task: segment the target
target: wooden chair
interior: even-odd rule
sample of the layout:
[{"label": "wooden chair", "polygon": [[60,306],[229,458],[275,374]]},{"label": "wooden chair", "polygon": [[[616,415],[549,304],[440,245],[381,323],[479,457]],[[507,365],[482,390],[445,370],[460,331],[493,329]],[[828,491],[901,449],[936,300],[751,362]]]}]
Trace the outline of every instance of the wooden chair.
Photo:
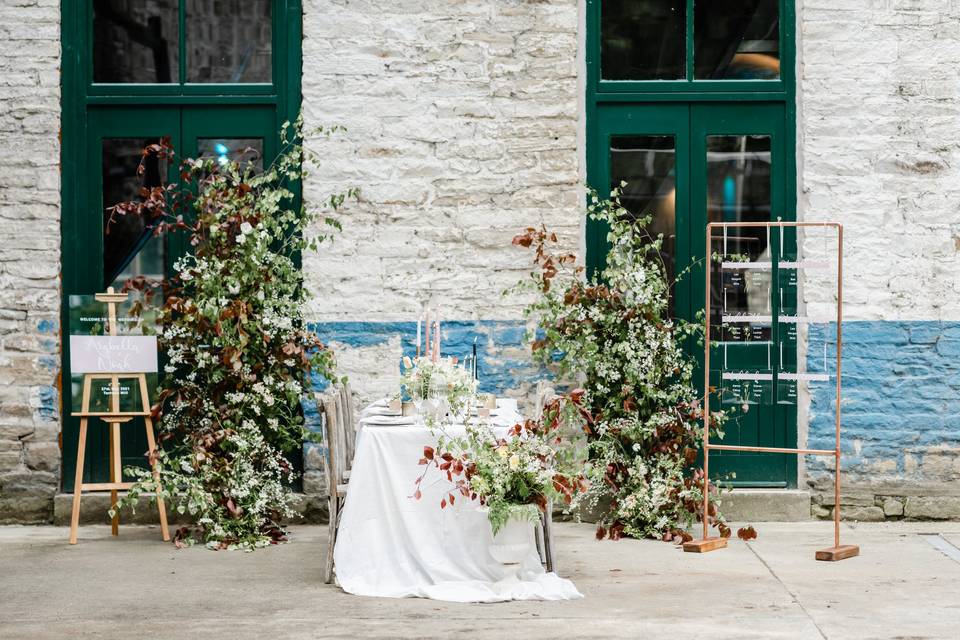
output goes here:
[{"label": "wooden chair", "polygon": [[317,395],[317,404],[323,410],[322,431],[325,449],[325,474],[328,492],[328,511],[329,525],[328,546],[324,577],[325,583],[331,583],[333,578],[334,564],[333,555],[340,518],[347,493],[347,480],[344,476],[346,469],[346,454],[344,422],[341,418],[343,412],[340,391],[334,388],[330,393]]},{"label": "wooden chair", "polygon": [[344,436],[344,454],[343,479],[349,480],[356,448],[358,425],[355,417],[352,391],[348,382],[336,385],[336,390],[339,396],[340,420],[343,426]]},{"label": "wooden chair", "polygon": [[325,570],[325,583],[331,583],[334,575],[334,561],[333,554],[343,508],[346,498],[351,469],[355,452],[357,434],[351,390],[347,383],[337,385],[327,393],[318,395],[318,407],[322,408],[323,416],[323,437],[326,449],[325,464],[325,473],[328,490],[328,504],[329,524],[328,549]]},{"label": "wooden chair", "polygon": [[[548,572],[556,572],[556,563],[553,538],[552,519],[553,503],[548,502],[545,512],[542,513],[535,532],[535,540],[540,557]],[[540,418],[545,406],[554,394],[550,385],[542,380],[537,383],[534,417]]]}]

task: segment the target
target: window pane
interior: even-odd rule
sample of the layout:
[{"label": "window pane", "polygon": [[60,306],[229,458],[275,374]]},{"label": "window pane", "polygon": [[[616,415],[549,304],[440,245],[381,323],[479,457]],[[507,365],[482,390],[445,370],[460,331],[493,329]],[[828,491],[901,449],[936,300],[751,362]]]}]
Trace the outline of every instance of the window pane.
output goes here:
[{"label": "window pane", "polygon": [[271,0],[186,0],[187,60],[187,82],[198,83],[271,83],[272,44]]},{"label": "window pane", "polygon": [[160,185],[167,171],[166,162],[151,156],[146,159],[144,176],[138,176],[137,171],[145,146],[158,142],[156,138],[114,138],[102,140],[102,181],[104,233],[103,246],[104,286],[113,286],[119,289],[128,278],[141,275],[151,279],[161,279],[164,274],[164,244],[161,238],[154,238],[143,219],[136,215],[115,216],[111,224],[108,208],[120,202],[138,200],[140,186],[150,187]]},{"label": "window pane", "polygon": [[263,138],[199,138],[198,143],[198,158],[213,158],[221,164],[225,164],[229,161],[236,161],[242,165],[251,164],[258,172],[263,170]]},{"label": "window pane", "polygon": [[604,0],[601,10],[601,77],[608,80],[640,80],[685,79],[685,26],[686,0]]},{"label": "window pane", "polygon": [[676,227],[675,195],[676,189],[676,160],[675,141],[673,136],[619,136],[611,138],[610,160],[611,172],[611,188],[619,187],[622,181],[627,183],[622,189],[621,204],[636,217],[653,217],[647,230],[654,237],[662,233],[664,237],[661,252],[669,280],[673,282],[675,273]]},{"label": "window pane", "polygon": [[175,83],[179,81],[178,68],[178,0],[95,0],[93,26],[93,81],[99,83]]},{"label": "window pane", "polygon": [[694,39],[695,43],[694,65],[696,79],[778,79],[780,75],[778,0],[711,0],[695,3]]},{"label": "window pane", "polygon": [[[707,137],[707,208],[709,222],[765,222],[771,220],[771,140],[769,136],[717,135]],[[756,270],[748,273],[724,272],[724,287],[713,287],[711,305],[711,323],[720,328],[722,314],[759,315],[770,315],[770,270]],[[733,227],[723,236],[723,260],[759,262],[771,262],[768,229],[761,227]],[[719,340],[743,340],[745,335],[752,340],[768,340],[770,336],[769,322],[758,326],[744,323],[737,325],[722,325]]]}]

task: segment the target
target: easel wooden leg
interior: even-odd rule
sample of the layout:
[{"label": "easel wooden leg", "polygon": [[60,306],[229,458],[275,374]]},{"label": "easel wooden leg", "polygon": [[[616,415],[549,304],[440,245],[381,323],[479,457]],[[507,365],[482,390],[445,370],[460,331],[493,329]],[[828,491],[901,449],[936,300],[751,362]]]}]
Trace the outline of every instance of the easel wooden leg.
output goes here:
[{"label": "easel wooden leg", "polygon": [[78,446],[76,460],[76,468],[74,494],[71,519],[71,526],[69,544],[76,544],[79,523],[81,496],[83,481],[83,472],[88,418],[81,418],[80,423]]},{"label": "easel wooden leg", "polygon": [[[120,444],[120,424],[115,422],[109,423],[110,431],[110,479],[111,483],[118,483],[122,481]],[[117,510],[118,494],[118,490],[111,488],[111,508],[116,511],[111,520],[111,532],[113,536],[118,536],[119,532],[119,513]]]},{"label": "easel wooden leg", "polygon": [[160,481],[160,475],[153,458],[156,451],[156,447],[152,420],[148,415],[144,418],[149,450],[149,456],[153,473],[153,477],[157,485],[157,504],[160,521],[162,537],[164,541],[169,541],[170,537],[164,501],[162,497],[162,491]]}]

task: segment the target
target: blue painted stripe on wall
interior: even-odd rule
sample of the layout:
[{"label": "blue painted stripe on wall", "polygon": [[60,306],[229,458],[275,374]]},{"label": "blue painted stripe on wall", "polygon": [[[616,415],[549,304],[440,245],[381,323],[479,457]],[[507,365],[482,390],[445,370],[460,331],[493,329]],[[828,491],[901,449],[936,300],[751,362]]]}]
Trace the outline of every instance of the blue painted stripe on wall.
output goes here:
[{"label": "blue painted stripe on wall", "polygon": [[[895,461],[899,474],[904,472],[904,453],[935,445],[960,446],[960,322],[937,322],[849,321],[844,323],[843,398],[843,434],[844,468],[856,472],[880,461]],[[482,391],[503,394],[549,376],[547,371],[531,362],[525,339],[525,325],[518,321],[451,321],[443,324],[443,354],[461,357],[469,353],[475,336],[477,339]],[[406,355],[415,353],[415,322],[372,323],[358,322],[315,323],[311,327],[323,340],[358,347],[381,345],[398,335]],[[835,387],[833,383],[822,383],[811,387],[808,445],[813,448],[833,448]],[[810,325],[807,371],[824,371],[822,344],[834,340],[835,324]],[[809,472],[827,471],[826,458],[809,457]],[[825,371],[834,373],[835,357],[830,349]]]},{"label": "blue painted stripe on wall", "polygon": [[[470,353],[476,338],[480,391],[503,395],[520,388],[524,383],[533,384],[549,375],[546,369],[532,362],[526,340],[526,327],[523,322],[504,320],[464,321],[451,320],[442,323],[441,338],[441,351],[444,356],[455,356],[461,359]],[[416,322],[326,322],[310,324],[310,328],[326,343],[334,342],[356,348],[368,347],[386,344],[392,337],[399,337],[404,355],[414,356],[416,352]],[[315,385],[324,384],[318,380]]]},{"label": "blue painted stripe on wall", "polygon": [[[912,450],[921,452],[927,447],[938,445],[960,447],[960,322],[910,321],[850,321],[843,324],[842,433],[845,470],[867,472],[866,466],[881,461],[895,461],[898,474],[904,472],[904,455]],[[808,444],[813,448],[833,448],[835,387],[832,383],[812,387]],[[809,370],[822,370],[822,344],[835,341],[835,324],[811,325],[807,363]],[[826,459],[809,458],[810,471],[826,469]],[[831,357],[827,369],[832,373],[836,367]],[[860,445],[859,454],[855,442]]]}]

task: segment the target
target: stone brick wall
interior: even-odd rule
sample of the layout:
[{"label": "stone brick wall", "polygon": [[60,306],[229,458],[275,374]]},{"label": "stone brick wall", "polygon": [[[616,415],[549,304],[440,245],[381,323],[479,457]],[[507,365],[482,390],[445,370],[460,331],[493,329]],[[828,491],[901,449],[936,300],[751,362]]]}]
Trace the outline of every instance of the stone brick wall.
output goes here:
[{"label": "stone brick wall", "polygon": [[[523,344],[522,299],[500,295],[525,274],[531,256],[509,244],[522,227],[544,223],[559,232],[567,248],[578,249],[582,241],[580,197],[584,151],[580,142],[578,0],[528,1],[445,0],[389,2],[385,0],[305,0],[304,5],[304,114],[307,131],[320,125],[343,125],[348,131],[330,140],[317,135],[309,143],[321,156],[306,184],[306,200],[319,204],[331,192],[357,185],[362,191],[361,201],[349,204],[341,218],[345,230],[318,255],[305,256],[305,273],[317,301],[310,315],[317,333],[337,350],[340,369],[351,378],[358,404],[397,390],[401,353],[413,354],[416,318],[423,303],[442,304],[444,353],[463,356],[470,351],[473,337],[478,336],[482,387],[522,397],[537,379]],[[306,488],[320,490],[319,449],[311,444],[305,454]]]},{"label": "stone brick wall", "polygon": [[46,522],[52,516],[53,498],[59,485],[59,403],[56,378],[59,370],[59,333],[60,204],[59,153],[60,100],[59,79],[60,53],[60,9],[58,0],[5,0],[0,7],[0,138],[4,143],[0,162],[0,362],[0,521]]},{"label": "stone brick wall", "polygon": [[[845,225],[844,455],[846,516],[853,518],[960,517],[960,370],[957,365],[960,312],[960,125],[960,2],[937,0],[803,0],[799,2],[800,40],[798,149],[801,217],[805,220],[841,220]],[[832,390],[825,387],[810,398],[809,445],[832,447]],[[833,500],[826,492],[833,474],[818,460],[809,460],[807,480],[817,493],[815,514],[828,517]],[[824,293],[815,282],[807,282],[811,314],[825,310],[812,301]]]},{"label": "stone brick wall", "polygon": [[[561,233],[567,246],[576,249],[581,243],[580,185],[583,151],[578,140],[580,88],[577,0],[531,1],[442,0],[391,2],[384,0],[307,0],[304,4],[304,113],[307,126],[342,124],[348,131],[332,142],[316,137],[311,145],[323,154],[306,185],[307,198],[318,203],[326,193],[352,185],[362,188],[361,202],[349,206],[341,218],[345,229],[329,247],[305,259],[305,271],[318,301],[311,315],[339,350],[342,369],[354,375],[361,393],[381,393],[395,388],[401,337],[408,340],[423,301],[442,303],[444,317],[456,322],[479,323],[511,321],[521,329],[519,298],[501,298],[501,291],[523,277],[531,256],[509,244],[522,227],[544,223]],[[450,325],[449,341],[460,330]],[[364,329],[357,321],[379,323]],[[502,380],[508,390],[515,383]]]}]

